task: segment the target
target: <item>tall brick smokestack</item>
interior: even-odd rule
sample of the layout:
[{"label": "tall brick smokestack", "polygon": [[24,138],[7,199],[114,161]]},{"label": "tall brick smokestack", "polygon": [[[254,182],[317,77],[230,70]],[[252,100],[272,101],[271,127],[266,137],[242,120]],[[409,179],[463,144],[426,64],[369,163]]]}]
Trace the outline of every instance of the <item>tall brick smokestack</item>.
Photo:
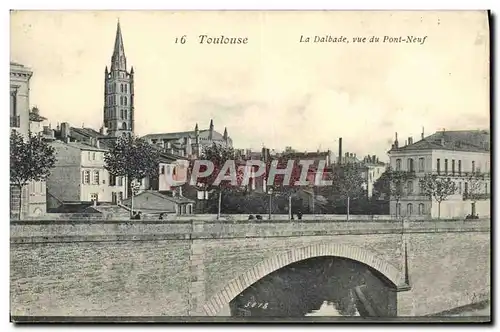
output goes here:
[{"label": "tall brick smokestack", "polygon": [[342,162],[342,137],[339,138],[339,142],[338,159],[338,163],[341,164]]}]

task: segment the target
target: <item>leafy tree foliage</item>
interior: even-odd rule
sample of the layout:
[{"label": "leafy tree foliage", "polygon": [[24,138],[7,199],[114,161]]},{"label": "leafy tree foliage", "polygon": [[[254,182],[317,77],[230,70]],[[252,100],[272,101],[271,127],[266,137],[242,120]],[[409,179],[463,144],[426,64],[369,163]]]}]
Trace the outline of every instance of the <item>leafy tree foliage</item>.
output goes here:
[{"label": "leafy tree foliage", "polygon": [[432,199],[436,200],[438,204],[438,220],[440,217],[440,210],[441,202],[447,199],[449,196],[454,194],[457,190],[455,182],[448,177],[444,177],[434,174],[426,174],[420,181],[420,185],[422,190],[425,195]]},{"label": "leafy tree foliage", "polygon": [[22,187],[31,181],[43,181],[47,179],[50,174],[50,170],[54,167],[56,161],[55,150],[40,137],[30,133],[28,138],[26,139],[16,131],[12,131],[10,138],[10,181],[19,191],[19,218],[21,218],[22,194]]},{"label": "leafy tree foliage", "polygon": [[350,199],[363,193],[363,185],[364,181],[363,176],[363,169],[359,164],[355,163],[347,163],[345,164],[337,165],[333,170],[333,185],[334,191],[338,193],[342,197],[347,200],[347,219],[349,219],[349,207]]},{"label": "leafy tree foliage", "polygon": [[474,171],[476,172],[472,172],[467,175],[465,183],[467,183],[467,191],[464,193],[466,198],[467,198],[475,202],[480,196],[483,186],[485,182],[485,174],[483,174],[479,171]]},{"label": "leafy tree foliage", "polygon": [[140,180],[146,177],[158,177],[159,169],[159,151],[153,146],[141,138],[133,135],[123,135],[116,140],[109,150],[105,154],[105,168],[111,174],[115,176],[126,176],[129,184],[128,189],[130,195],[131,189],[130,183],[135,180]]},{"label": "leafy tree foliage", "polygon": [[411,173],[403,171],[396,171],[389,167],[374,184],[374,195],[378,198],[383,198],[389,200],[394,200],[397,206],[403,196],[404,197],[407,193],[407,181],[412,177]]}]

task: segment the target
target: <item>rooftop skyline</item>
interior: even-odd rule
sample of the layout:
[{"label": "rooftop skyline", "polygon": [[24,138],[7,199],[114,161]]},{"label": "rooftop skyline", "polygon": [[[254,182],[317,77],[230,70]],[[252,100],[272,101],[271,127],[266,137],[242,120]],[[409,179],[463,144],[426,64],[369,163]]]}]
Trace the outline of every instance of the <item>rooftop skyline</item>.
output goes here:
[{"label": "rooftop skyline", "polygon": [[[262,146],[283,150],[287,145],[299,150],[338,150],[338,137],[343,137],[343,150],[362,156],[373,153],[385,160],[397,130],[400,144],[410,135],[417,142],[424,127],[426,136],[438,130],[489,129],[489,43],[487,16],[480,12],[427,12],[424,17],[418,12],[224,12],[75,11],[71,12],[26,11],[11,13],[11,60],[32,68],[30,104],[53,123],[65,121],[77,127],[82,124],[97,129],[102,126],[104,99],[104,68],[111,65],[118,17],[120,22],[128,70],[133,65],[135,72],[135,130],[138,135],[193,130],[197,122],[200,130],[208,128],[211,118],[216,131],[223,132],[225,126],[236,147],[260,150]],[[402,36],[411,35],[428,35],[424,44],[299,44],[300,36]],[[248,45],[199,45],[199,34],[248,38]],[[175,44],[175,37],[187,36],[187,44]]]}]

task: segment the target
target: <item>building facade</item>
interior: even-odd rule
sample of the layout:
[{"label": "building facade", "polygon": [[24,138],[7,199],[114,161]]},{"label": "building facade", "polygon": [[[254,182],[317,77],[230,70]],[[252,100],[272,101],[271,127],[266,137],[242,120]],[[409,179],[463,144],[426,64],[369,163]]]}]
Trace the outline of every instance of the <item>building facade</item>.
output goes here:
[{"label": "building facade", "polygon": [[373,196],[374,186],[375,182],[379,179],[386,170],[388,165],[386,163],[382,162],[375,156],[366,156],[363,160],[363,165],[364,169],[363,174],[365,182],[367,196],[369,198]]},{"label": "building facade", "polygon": [[[441,131],[424,138],[415,143],[410,137],[404,146],[400,146],[397,137],[389,153],[390,165],[393,170],[407,172],[408,178],[404,189],[404,193],[399,202],[391,199],[390,206],[390,215],[398,215],[403,217],[424,216],[435,218],[464,218],[469,215],[490,216],[490,195],[491,191],[490,182],[490,132],[485,130]],[[457,190],[439,205],[436,201],[425,196],[419,182],[427,174],[431,174],[452,179],[455,183]]]},{"label": "building facade", "polygon": [[104,111],[103,126],[109,135],[116,137],[125,133],[134,133],[134,70],[132,66],[129,73],[127,69],[127,60],[125,55],[124,46],[120,24],[118,21],[117,26],[114,48],[111,60],[111,66],[109,71],[107,65],[105,69],[104,90]]},{"label": "building facade", "polygon": [[[40,119],[46,119],[42,117],[35,118],[30,110],[30,80],[33,74],[31,70],[23,65],[12,62],[10,64],[10,128],[20,134],[26,139],[28,138],[30,133],[35,134],[43,133],[43,122],[40,123]],[[21,207],[19,201],[20,197],[18,188],[11,185],[10,189],[10,208],[12,217],[19,215],[19,207],[21,210],[21,217],[34,217],[46,214],[46,181],[31,181],[22,188],[21,197]]]},{"label": "building facade", "polygon": [[110,175],[108,171],[104,168],[104,154],[106,150],[99,147],[98,141],[92,146],[79,142],[62,141],[58,140],[51,143],[56,152],[57,162],[47,182],[49,195],[51,199],[59,202],[62,204],[72,204],[98,202],[117,203],[126,198],[127,188],[127,182],[124,177],[117,177]]},{"label": "building facade", "polygon": [[232,139],[228,135],[227,128],[224,129],[224,133],[222,134],[214,130],[213,120],[211,120],[209,128],[200,130],[197,123],[195,129],[191,131],[168,133],[150,134],[143,137],[146,141],[158,147],[163,151],[169,154],[189,159],[197,159],[201,154],[204,147],[210,146],[215,143],[225,146],[232,147],[233,145]]}]

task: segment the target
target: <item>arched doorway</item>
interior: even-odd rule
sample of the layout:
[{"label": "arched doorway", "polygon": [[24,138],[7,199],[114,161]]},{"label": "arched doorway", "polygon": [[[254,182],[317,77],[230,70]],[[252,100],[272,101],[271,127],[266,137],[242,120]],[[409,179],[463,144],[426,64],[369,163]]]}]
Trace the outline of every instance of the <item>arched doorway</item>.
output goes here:
[{"label": "arched doorway", "polygon": [[235,297],[229,304],[231,316],[263,316],[286,317],[319,316],[366,316],[387,317],[396,316],[397,312],[396,299],[396,286],[382,274],[369,266],[357,261],[342,257],[324,256],[310,258],[287,265],[269,274],[256,282]]}]

